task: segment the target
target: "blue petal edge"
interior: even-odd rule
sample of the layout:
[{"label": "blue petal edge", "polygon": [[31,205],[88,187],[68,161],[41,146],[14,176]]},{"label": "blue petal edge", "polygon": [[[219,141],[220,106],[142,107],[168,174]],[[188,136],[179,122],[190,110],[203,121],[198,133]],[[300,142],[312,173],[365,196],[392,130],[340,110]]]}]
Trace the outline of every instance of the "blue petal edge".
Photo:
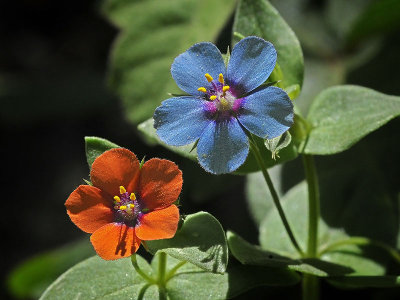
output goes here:
[{"label": "blue petal edge", "polygon": [[218,122],[214,121],[209,124],[200,137],[197,147],[198,159],[201,166],[207,171],[214,174],[218,174],[229,173],[234,171],[245,162],[247,156],[249,151],[249,143],[246,135],[236,118],[231,118],[233,119]]},{"label": "blue petal edge", "polygon": [[247,96],[243,99],[243,103],[238,115],[238,119],[243,126],[252,133],[262,138],[266,138],[271,139],[281,135],[291,127],[293,123],[294,113],[292,102],[286,92],[280,88],[271,86],[272,87],[265,88]]},{"label": "blue petal edge", "polygon": [[171,73],[173,78],[179,87],[181,89],[187,93],[196,96],[201,96],[205,95],[197,90],[200,87],[204,87],[209,90],[212,87],[205,77],[205,73],[209,73],[216,80],[221,72],[225,76],[226,71],[223,58],[218,48],[214,44],[207,42],[203,42],[194,45],[186,51],[177,57],[175,59],[171,67]]},{"label": "blue petal edge", "polygon": [[187,97],[180,97],[170,98],[162,102],[161,106],[156,109],[153,117],[154,119],[154,127],[161,141],[173,146],[181,146],[192,143],[199,138],[203,131],[211,121],[207,117],[204,108],[205,100],[189,96]]},{"label": "blue petal edge", "polygon": [[255,89],[267,80],[275,66],[277,58],[277,54],[273,44],[258,37],[251,36],[243,39],[234,46],[227,69],[227,79],[230,84],[238,87],[236,88],[243,93],[247,93]]}]

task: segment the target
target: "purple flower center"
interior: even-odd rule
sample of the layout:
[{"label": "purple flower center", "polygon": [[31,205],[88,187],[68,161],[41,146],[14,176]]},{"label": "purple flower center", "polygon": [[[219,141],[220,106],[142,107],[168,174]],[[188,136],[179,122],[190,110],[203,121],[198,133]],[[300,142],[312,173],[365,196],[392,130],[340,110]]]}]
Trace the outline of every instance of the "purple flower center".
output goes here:
[{"label": "purple flower center", "polygon": [[242,99],[238,99],[234,89],[227,85],[224,79],[223,74],[219,74],[218,80],[214,80],[208,73],[204,74],[209,83],[210,82],[212,87],[208,89],[204,87],[199,87],[198,91],[205,93],[206,100],[210,101],[206,105],[206,111],[211,115],[209,116],[218,120],[224,120],[229,119],[236,116],[241,106]]},{"label": "purple flower center", "polygon": [[137,218],[142,214],[142,209],[140,203],[136,197],[135,193],[131,193],[127,192],[123,186],[120,186],[120,195],[114,197],[114,209],[116,221],[124,223],[129,226],[135,226]]}]

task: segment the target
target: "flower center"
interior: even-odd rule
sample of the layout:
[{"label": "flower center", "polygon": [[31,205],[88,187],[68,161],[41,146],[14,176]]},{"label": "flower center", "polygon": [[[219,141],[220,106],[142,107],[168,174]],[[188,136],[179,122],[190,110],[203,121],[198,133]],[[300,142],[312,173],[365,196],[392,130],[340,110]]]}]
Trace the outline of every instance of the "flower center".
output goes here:
[{"label": "flower center", "polygon": [[198,87],[198,91],[205,93],[208,97],[209,100],[215,102],[216,105],[219,111],[227,111],[232,109],[232,106],[236,98],[232,94],[229,90],[230,90],[230,86],[226,85],[222,72],[219,75],[217,83],[210,74],[206,73],[205,76],[208,82],[212,83],[212,89],[208,90],[204,87]]},{"label": "flower center", "polygon": [[114,196],[114,208],[116,212],[117,216],[117,219],[127,222],[133,221],[136,218],[140,211],[136,196],[134,193],[128,193],[124,187],[120,185],[120,195],[118,196],[119,195]]}]

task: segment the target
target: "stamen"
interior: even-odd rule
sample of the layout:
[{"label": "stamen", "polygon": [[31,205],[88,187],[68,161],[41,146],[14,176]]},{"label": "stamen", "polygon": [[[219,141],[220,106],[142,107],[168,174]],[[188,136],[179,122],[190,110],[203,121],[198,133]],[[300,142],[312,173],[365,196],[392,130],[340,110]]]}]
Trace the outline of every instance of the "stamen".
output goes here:
[{"label": "stamen", "polygon": [[136,197],[134,193],[131,193],[130,195],[130,199],[133,201],[137,200],[136,199]]},{"label": "stamen", "polygon": [[118,196],[114,196],[114,200],[119,203],[120,201],[121,203],[120,197]]},{"label": "stamen", "polygon": [[197,90],[201,92],[206,93],[207,92],[206,88],[202,87],[199,87]]},{"label": "stamen", "polygon": [[211,97],[210,95],[210,100],[213,101],[218,97],[216,95],[212,95]]},{"label": "stamen", "polygon": [[118,208],[121,210],[126,210],[127,208],[127,206],[125,205],[123,205]]},{"label": "stamen", "polygon": [[126,193],[126,189],[122,186],[119,187],[120,193],[121,195],[125,193]]},{"label": "stamen", "polygon": [[132,209],[134,208],[134,204],[129,204],[129,208]]},{"label": "stamen", "polygon": [[230,87],[228,86],[223,86],[223,91],[224,93],[230,89]]},{"label": "stamen", "polygon": [[208,82],[212,82],[213,80],[213,78],[210,74],[206,73],[205,76]]},{"label": "stamen", "polygon": [[219,75],[218,81],[222,84],[224,84],[224,80],[223,75],[221,72]]}]

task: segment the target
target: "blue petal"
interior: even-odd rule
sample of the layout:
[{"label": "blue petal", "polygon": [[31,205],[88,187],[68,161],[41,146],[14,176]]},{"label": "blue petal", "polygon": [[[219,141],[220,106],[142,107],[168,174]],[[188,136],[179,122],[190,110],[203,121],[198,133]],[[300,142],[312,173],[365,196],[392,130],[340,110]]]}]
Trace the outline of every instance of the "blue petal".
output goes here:
[{"label": "blue petal", "polygon": [[189,97],[180,97],[170,98],[162,102],[161,106],[156,109],[153,117],[154,119],[154,127],[157,131],[157,134],[162,141],[170,145],[177,146],[185,145],[193,142],[198,139],[203,131],[211,121],[207,117],[205,109],[206,101],[201,99],[188,96]]},{"label": "blue petal", "polygon": [[227,69],[227,80],[230,85],[235,85],[240,92],[245,93],[252,91],[266,81],[275,67],[277,56],[274,46],[269,42],[257,37],[246,37],[237,43],[233,49]]},{"label": "blue petal", "polygon": [[243,126],[252,133],[260,137],[270,139],[279,136],[289,129],[293,122],[293,118],[294,114],[293,109],[293,105],[286,92],[279,88],[271,86],[249,95],[243,99],[242,106],[238,115],[238,119]]},{"label": "blue petal", "polygon": [[221,72],[224,76],[226,71],[224,61],[220,52],[214,44],[207,42],[202,42],[194,45],[175,59],[171,67],[171,74],[180,89],[192,95],[199,96],[205,95],[197,90],[200,87],[204,87],[209,90],[212,86],[205,77],[205,73],[209,73],[216,81]]},{"label": "blue petal", "polygon": [[210,123],[203,133],[199,140],[197,147],[198,159],[201,166],[207,171],[216,174],[220,174],[233,172],[235,170],[244,163],[249,151],[249,146],[248,139],[244,131],[241,127],[237,119],[233,118],[230,120],[216,122],[214,121]]}]

